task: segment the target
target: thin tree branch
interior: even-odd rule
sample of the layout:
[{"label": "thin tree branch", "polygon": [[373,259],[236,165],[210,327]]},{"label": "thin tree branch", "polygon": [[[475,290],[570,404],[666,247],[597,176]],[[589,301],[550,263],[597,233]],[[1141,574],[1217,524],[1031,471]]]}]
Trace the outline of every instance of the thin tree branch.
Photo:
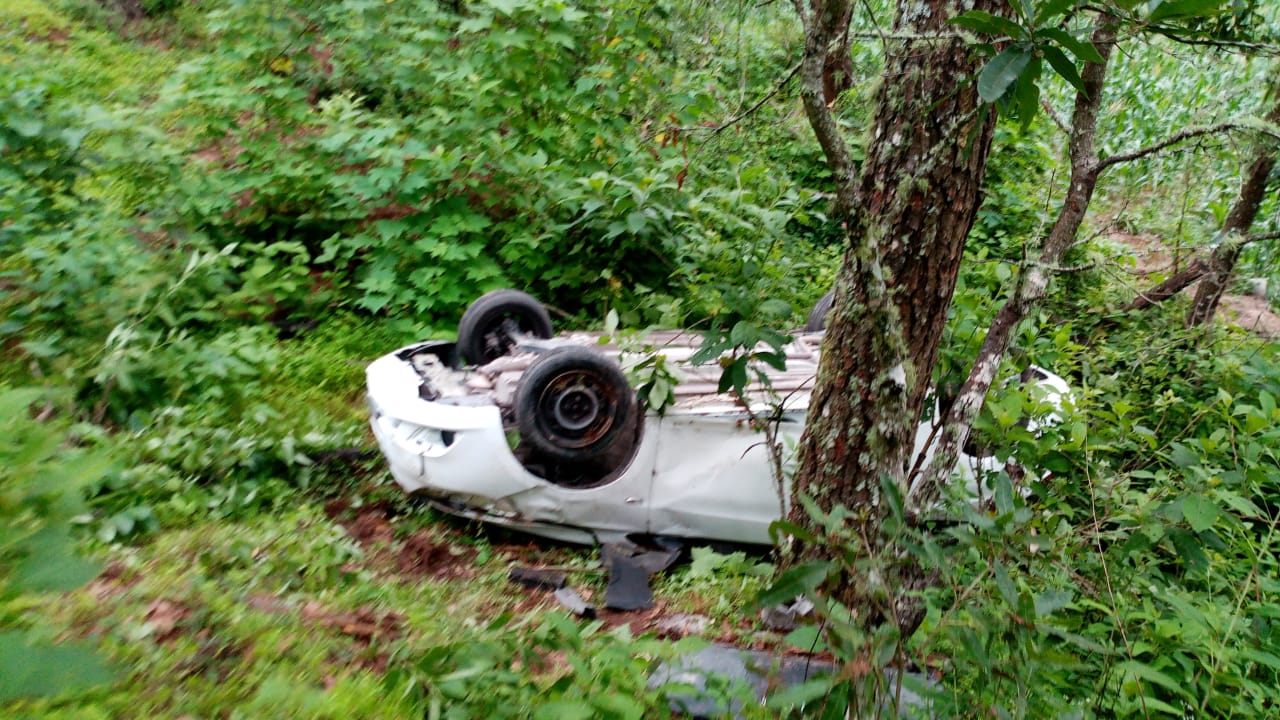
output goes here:
[{"label": "thin tree branch", "polygon": [[1194,38],[1181,35],[1177,32],[1172,32],[1166,27],[1155,25],[1148,25],[1147,29],[1163,36],[1176,43],[1194,46],[1206,46],[1218,48],[1225,48],[1244,51],[1259,56],[1271,56],[1280,55],[1280,45],[1267,43],[1207,38]]},{"label": "thin tree branch", "polygon": [[1069,135],[1071,131],[1063,119],[1046,99],[1041,99],[1041,105],[1046,114],[1063,133]]},{"label": "thin tree branch", "polygon": [[1110,156],[1099,160],[1096,169],[1100,171],[1114,165],[1143,158],[1180,143],[1194,138],[1237,130],[1251,130],[1280,139],[1280,135],[1274,131],[1238,121],[1228,121],[1209,126],[1188,128],[1151,145],[1129,152]]},{"label": "thin tree branch", "polygon": [[802,28],[807,32],[809,28],[809,15],[805,5],[804,0],[792,0],[793,5],[801,22]]},{"label": "thin tree branch", "polygon": [[748,108],[717,126],[711,127],[687,126],[677,128],[681,131],[689,132],[698,131],[709,131],[713,135],[718,134],[741,121],[756,112],[770,100],[778,95],[795,77],[799,72],[804,63],[800,62],[793,66],[782,79],[778,81],[774,88],[764,95],[756,102]]}]

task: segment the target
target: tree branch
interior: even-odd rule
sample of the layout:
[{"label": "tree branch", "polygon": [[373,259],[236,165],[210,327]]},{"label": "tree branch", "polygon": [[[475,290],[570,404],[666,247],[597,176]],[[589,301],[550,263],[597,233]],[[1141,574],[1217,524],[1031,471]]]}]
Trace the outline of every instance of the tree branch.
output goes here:
[{"label": "tree branch", "polygon": [[841,10],[845,3],[836,1],[816,5],[807,25],[807,35],[801,67],[801,98],[807,117],[831,169],[836,190],[835,215],[840,222],[847,220],[854,205],[856,182],[856,167],[850,153],[848,145],[830,108],[826,102],[823,79],[823,68],[831,46],[847,28],[838,27]]},{"label": "tree branch", "polygon": [[1046,99],[1041,99],[1041,105],[1046,114],[1059,129],[1065,134],[1070,134],[1070,130],[1063,119]]},{"label": "tree branch", "polygon": [[1097,170],[1101,171],[1114,165],[1139,159],[1153,154],[1177,144],[1194,138],[1236,130],[1253,130],[1272,137],[1280,138],[1280,134],[1274,131],[1238,121],[1228,121],[1214,125],[1185,129],[1159,142],[1130,152],[1109,156],[1098,161]]},{"label": "tree branch", "polygon": [[756,102],[748,108],[717,126],[708,128],[695,126],[677,128],[682,131],[710,131],[713,135],[718,134],[753,114],[785,88],[801,69],[803,62],[793,66],[782,79],[778,81],[774,88],[764,95]]},{"label": "tree branch", "polygon": [[923,471],[923,477],[911,483],[910,506],[913,512],[919,512],[934,502],[952,471],[1001,364],[1012,342],[1015,330],[1046,294],[1051,270],[1077,237],[1100,174],[1100,168],[1095,149],[1098,116],[1102,105],[1102,94],[1118,22],[1112,17],[1103,14],[1097,21],[1090,39],[1101,54],[1101,63],[1086,62],[1082,74],[1083,89],[1076,95],[1070,129],[1069,145],[1070,175],[1067,193],[1053,226],[1041,246],[1028,243],[1027,258],[1008,299],[996,314],[966,379],[946,415],[944,428],[931,462]]}]

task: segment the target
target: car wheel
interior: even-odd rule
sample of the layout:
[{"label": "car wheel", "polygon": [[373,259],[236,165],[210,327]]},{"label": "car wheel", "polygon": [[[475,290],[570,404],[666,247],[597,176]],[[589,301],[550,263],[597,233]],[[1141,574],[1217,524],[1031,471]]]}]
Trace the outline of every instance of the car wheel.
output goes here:
[{"label": "car wheel", "polygon": [[472,302],[459,321],[457,346],[460,354],[469,363],[481,365],[508,354],[522,336],[549,338],[552,334],[551,319],[545,307],[533,297],[519,290],[503,289],[489,292]]},{"label": "car wheel", "polygon": [[815,332],[824,331],[826,326],[826,319],[831,309],[834,297],[834,289],[820,298],[815,305],[810,314],[804,327],[804,332]]},{"label": "car wheel", "polygon": [[591,349],[583,347],[567,347],[552,352],[539,359],[523,373],[515,397],[515,410],[521,441],[549,460],[566,463],[585,463],[595,461],[605,456],[630,457],[623,445],[635,442],[635,425],[629,421],[636,403],[634,391],[616,363]]}]

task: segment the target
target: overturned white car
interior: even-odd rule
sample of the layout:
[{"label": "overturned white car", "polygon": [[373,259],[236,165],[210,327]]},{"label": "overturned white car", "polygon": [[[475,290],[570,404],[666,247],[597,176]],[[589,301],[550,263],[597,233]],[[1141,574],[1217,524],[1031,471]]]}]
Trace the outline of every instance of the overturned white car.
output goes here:
[{"label": "overturned white car", "polygon": [[[423,494],[442,510],[566,541],[602,544],[636,533],[768,544],[768,527],[785,509],[786,488],[776,486],[762,434],[751,427],[746,409],[732,397],[718,393],[719,365],[689,365],[701,338],[678,331],[651,332],[646,338],[683,376],[663,414],[643,412],[621,366],[639,359],[602,339],[600,333],[570,333],[553,338],[550,317],[538,302],[520,291],[499,290],[478,298],[461,318],[457,342],[429,341],[402,348],[373,362],[366,371],[372,428],[397,483],[409,492]],[[780,438],[799,438],[817,366],[821,331],[798,333],[786,347],[786,371],[768,370],[774,402],[781,402]],[[974,489],[982,476],[1003,466],[993,457],[962,456],[955,473]],[[1059,410],[1070,389],[1062,378],[1037,368],[1032,382],[1044,388],[1047,402]],[[926,422],[917,432],[917,450],[928,463],[932,426]],[[765,402],[748,391],[749,402]]]}]

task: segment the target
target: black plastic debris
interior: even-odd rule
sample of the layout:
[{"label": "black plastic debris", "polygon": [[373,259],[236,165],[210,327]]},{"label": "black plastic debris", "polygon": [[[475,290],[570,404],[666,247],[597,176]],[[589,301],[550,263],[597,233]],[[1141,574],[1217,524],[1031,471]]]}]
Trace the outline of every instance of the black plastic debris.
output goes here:
[{"label": "black plastic debris", "polygon": [[575,589],[566,587],[555,590],[554,596],[561,605],[568,609],[576,615],[585,619],[595,619],[596,615],[595,607],[587,603]]},{"label": "black plastic debris", "polygon": [[637,561],[627,557],[615,557],[609,564],[608,584],[605,595],[605,606],[610,609],[626,611],[647,609],[653,607],[653,594],[649,584],[649,574]]},{"label": "black plastic debris", "polygon": [[509,581],[517,583],[528,588],[551,590],[557,590],[565,587],[567,583],[567,576],[563,572],[518,566],[510,568],[508,576]]},{"label": "black plastic debris", "polygon": [[621,542],[606,544],[601,547],[603,562],[608,572],[608,582],[605,598],[605,606],[610,609],[623,611],[647,609],[653,607],[653,595],[649,583],[649,577],[670,567],[679,559],[683,545],[678,539],[662,537],[652,537],[640,542],[625,540]]}]

